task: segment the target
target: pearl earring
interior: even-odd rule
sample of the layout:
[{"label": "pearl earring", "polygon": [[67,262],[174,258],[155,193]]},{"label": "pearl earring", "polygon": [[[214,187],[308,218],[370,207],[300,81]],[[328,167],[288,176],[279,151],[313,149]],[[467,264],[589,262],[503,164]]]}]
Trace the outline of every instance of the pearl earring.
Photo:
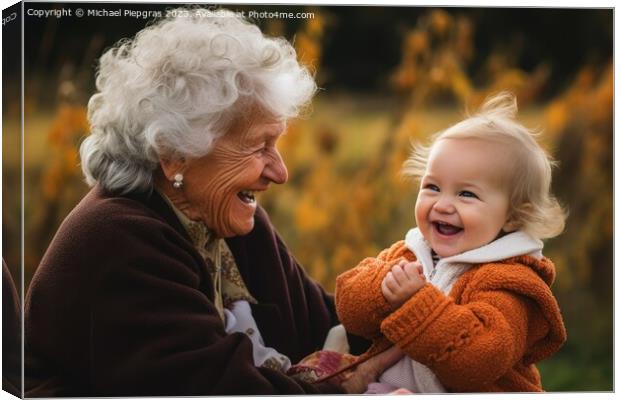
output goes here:
[{"label": "pearl earring", "polygon": [[175,173],[173,187],[176,189],[180,189],[183,185],[183,175],[179,173],[177,173],[176,175]]}]

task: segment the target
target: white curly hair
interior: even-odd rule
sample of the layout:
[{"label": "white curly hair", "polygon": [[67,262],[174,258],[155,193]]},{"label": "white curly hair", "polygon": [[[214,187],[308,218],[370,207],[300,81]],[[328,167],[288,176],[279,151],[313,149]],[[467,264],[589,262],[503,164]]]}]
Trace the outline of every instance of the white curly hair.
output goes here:
[{"label": "white curly hair", "polygon": [[310,70],[298,63],[294,49],[286,39],[265,37],[258,27],[236,13],[222,9],[216,11],[202,8],[179,8],[160,21],[143,29],[132,39],[123,39],[101,56],[96,79],[97,92],[89,100],[88,111],[91,133],[80,146],[81,167],[89,186],[98,184],[108,191],[121,194],[152,189],[153,175],[161,156],[201,157],[209,153],[215,140],[228,132],[236,120],[244,118],[256,107],[276,118],[285,120],[297,116],[310,101],[317,88]]}]

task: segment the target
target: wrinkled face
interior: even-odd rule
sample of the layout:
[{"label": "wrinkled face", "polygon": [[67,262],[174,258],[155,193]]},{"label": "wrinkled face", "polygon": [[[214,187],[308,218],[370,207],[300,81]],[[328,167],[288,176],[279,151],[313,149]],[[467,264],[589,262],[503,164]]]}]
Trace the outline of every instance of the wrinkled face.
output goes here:
[{"label": "wrinkled face", "polygon": [[504,228],[508,229],[509,197],[505,182],[508,171],[507,161],[511,156],[505,146],[476,139],[443,139],[434,144],[430,153],[426,170],[422,179],[415,209],[416,221],[421,232],[432,248],[440,257],[447,257],[480,247],[493,241]]},{"label": "wrinkled face", "polygon": [[184,172],[184,192],[190,207],[190,215],[196,216],[221,237],[230,237],[249,233],[253,229],[256,206],[255,194],[267,189],[271,183],[285,183],[288,178],[287,170],[279,153],[276,148],[276,143],[285,129],[285,122],[267,121],[260,122],[256,121],[249,126],[233,128],[231,132],[218,139],[210,153],[204,157],[189,161]]}]

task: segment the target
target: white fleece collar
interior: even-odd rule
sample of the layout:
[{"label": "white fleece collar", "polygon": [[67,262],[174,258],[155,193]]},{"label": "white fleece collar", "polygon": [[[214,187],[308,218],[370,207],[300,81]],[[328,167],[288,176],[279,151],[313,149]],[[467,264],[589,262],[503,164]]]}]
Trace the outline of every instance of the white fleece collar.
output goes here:
[{"label": "white fleece collar", "polygon": [[[473,264],[487,263],[522,255],[529,255],[541,260],[543,244],[540,240],[536,239],[521,231],[512,232],[484,246],[452,256],[440,259],[437,265],[433,265],[431,249],[418,228],[413,228],[406,233],[405,242],[406,247],[413,252],[422,265],[427,280],[439,287],[447,295],[455,280]],[[451,268],[446,268],[449,264]],[[436,270],[434,275],[432,270]]]}]

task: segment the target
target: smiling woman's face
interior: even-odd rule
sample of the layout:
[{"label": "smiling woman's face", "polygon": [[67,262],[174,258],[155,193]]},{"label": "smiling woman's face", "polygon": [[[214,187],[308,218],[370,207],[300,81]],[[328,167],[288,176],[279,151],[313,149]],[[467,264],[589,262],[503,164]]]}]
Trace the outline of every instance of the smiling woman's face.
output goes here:
[{"label": "smiling woman's face", "polygon": [[254,215],[256,207],[255,193],[266,190],[272,182],[278,184],[285,183],[288,178],[287,169],[275,145],[284,131],[286,123],[273,121],[254,121],[250,126],[238,127],[217,140],[211,152],[206,156],[188,161],[183,173],[184,178],[183,191],[187,207],[184,211],[191,219],[201,220],[220,237],[229,237],[247,234],[252,230],[254,223]]}]

